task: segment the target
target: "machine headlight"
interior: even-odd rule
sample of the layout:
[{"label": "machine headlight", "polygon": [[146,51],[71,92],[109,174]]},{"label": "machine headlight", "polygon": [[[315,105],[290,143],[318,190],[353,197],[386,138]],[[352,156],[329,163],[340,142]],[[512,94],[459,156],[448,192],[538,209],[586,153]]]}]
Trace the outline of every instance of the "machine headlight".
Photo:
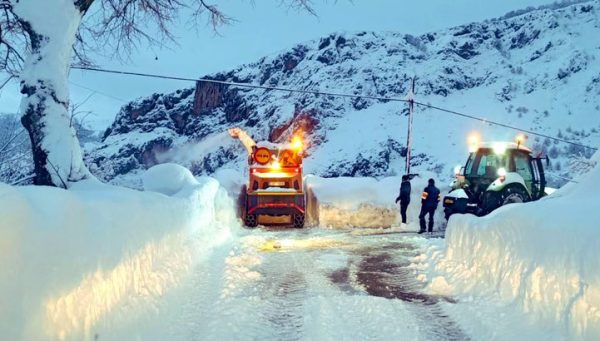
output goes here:
[{"label": "machine headlight", "polygon": [[299,153],[302,151],[303,147],[303,143],[299,136],[297,136],[292,139],[292,147],[295,152]]},{"label": "machine headlight", "polygon": [[270,165],[271,170],[281,170],[281,165],[279,161],[278,160],[274,160],[271,165],[271,167]]},{"label": "machine headlight", "polygon": [[455,166],[454,170],[454,174],[455,176],[459,176],[461,172],[461,168],[463,168],[459,165]]},{"label": "machine headlight", "polygon": [[497,176],[498,175],[501,182],[504,182],[506,179],[507,172],[505,168],[499,168],[497,172]]}]

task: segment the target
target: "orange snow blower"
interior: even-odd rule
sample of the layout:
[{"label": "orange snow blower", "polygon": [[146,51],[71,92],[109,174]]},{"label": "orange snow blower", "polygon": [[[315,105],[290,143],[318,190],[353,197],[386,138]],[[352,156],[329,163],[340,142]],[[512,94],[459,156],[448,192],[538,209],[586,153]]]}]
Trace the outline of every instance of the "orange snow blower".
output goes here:
[{"label": "orange snow blower", "polygon": [[280,144],[265,142],[256,143],[245,131],[239,128],[232,128],[227,130],[232,138],[239,139],[246,149],[248,154],[249,173],[248,182],[242,189],[240,197],[240,205],[242,218],[246,226],[252,228],[256,227],[259,223],[264,225],[285,224],[300,228],[304,227],[305,221],[306,198],[303,186],[302,169],[303,143],[299,136],[294,137],[291,142]]}]

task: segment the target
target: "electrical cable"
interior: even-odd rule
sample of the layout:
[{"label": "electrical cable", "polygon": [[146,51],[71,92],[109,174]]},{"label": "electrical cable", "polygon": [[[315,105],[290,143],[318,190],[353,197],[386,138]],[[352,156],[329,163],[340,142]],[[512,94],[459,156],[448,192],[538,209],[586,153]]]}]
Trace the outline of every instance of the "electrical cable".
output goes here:
[{"label": "electrical cable", "polygon": [[390,97],[363,95],[356,95],[340,93],[298,89],[260,85],[203,78],[193,78],[174,76],[116,70],[88,67],[74,66],[71,68],[81,70],[124,75],[145,77],[194,82],[204,82],[246,88],[261,89],[265,90],[280,91],[292,93],[298,93],[329,96],[345,98],[370,99],[386,102],[395,102],[410,103],[411,101],[416,105],[458,116],[509,129],[567,144],[596,151],[598,148],[540,133],[499,122],[491,121],[477,116],[456,111],[412,100]]}]

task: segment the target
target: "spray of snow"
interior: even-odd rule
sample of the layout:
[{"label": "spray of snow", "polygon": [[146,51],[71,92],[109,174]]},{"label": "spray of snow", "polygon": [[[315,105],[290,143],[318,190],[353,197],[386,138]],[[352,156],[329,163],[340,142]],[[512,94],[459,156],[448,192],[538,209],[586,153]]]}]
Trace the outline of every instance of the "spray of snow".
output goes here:
[{"label": "spray of snow", "polygon": [[188,164],[192,162],[200,160],[211,152],[223,146],[226,146],[232,143],[232,139],[227,132],[220,132],[208,136],[197,142],[183,144],[167,151],[156,155],[157,160],[162,163],[167,162],[173,162],[183,164]]}]

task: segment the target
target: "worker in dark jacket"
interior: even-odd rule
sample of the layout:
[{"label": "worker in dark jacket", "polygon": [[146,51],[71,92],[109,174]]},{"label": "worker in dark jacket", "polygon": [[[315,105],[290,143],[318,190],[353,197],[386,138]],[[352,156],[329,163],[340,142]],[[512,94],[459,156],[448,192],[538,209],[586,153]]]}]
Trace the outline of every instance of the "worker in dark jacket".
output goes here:
[{"label": "worker in dark jacket", "polygon": [[410,202],[411,186],[408,175],[403,175],[399,195],[396,199],[396,204],[400,201],[400,211],[402,219],[402,224],[406,224],[407,220],[406,212],[408,206]]},{"label": "worker in dark jacket", "polygon": [[425,232],[425,216],[429,214],[428,231],[432,233],[434,222],[434,214],[440,200],[440,190],[435,187],[435,181],[432,179],[428,179],[428,186],[424,190],[422,194],[422,205],[419,217],[420,227],[419,235],[420,234]]}]

